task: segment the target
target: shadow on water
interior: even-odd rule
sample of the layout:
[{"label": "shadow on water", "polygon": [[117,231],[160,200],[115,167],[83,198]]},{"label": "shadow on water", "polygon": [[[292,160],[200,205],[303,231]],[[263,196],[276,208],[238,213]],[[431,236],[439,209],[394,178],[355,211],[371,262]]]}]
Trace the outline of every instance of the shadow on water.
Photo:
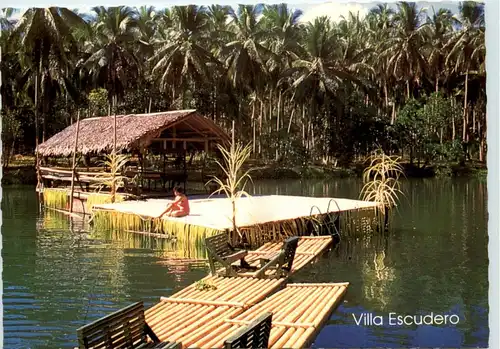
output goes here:
[{"label": "shadow on water", "polygon": [[[391,347],[412,346],[487,347],[488,329],[488,281],[486,184],[473,180],[404,180],[403,189],[406,194],[394,217],[391,233],[354,240],[345,240],[318,263],[303,270],[292,278],[297,282],[351,282],[343,301],[316,338],[314,347]],[[83,222],[52,213],[39,216],[34,188],[8,189],[3,190],[2,210],[3,218],[4,345],[8,348],[69,348],[75,346],[76,328],[137,300],[144,300],[148,308],[162,296],[167,296],[205,276],[208,268],[203,261],[188,261],[175,253],[176,246],[163,239],[109,232],[89,232]],[[362,184],[353,178],[327,182],[313,181],[258,181],[250,192],[255,195],[279,194],[357,198]],[[458,325],[393,326],[388,323],[391,311],[401,315],[436,314],[456,314],[461,317]],[[364,313],[382,316],[386,322],[379,326],[357,325],[353,314],[358,318]]]}]

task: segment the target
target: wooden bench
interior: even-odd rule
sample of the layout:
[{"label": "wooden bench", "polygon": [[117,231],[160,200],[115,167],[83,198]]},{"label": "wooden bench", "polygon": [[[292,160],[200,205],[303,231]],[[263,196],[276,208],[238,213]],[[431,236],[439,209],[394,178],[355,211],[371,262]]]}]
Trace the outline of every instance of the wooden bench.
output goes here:
[{"label": "wooden bench", "polygon": [[239,260],[242,267],[246,268],[251,267],[245,262],[245,257],[247,254],[247,250],[235,250],[229,243],[227,233],[223,233],[205,239],[210,268],[212,275],[217,275],[215,263],[218,262],[225,268],[225,276],[237,276],[236,268],[237,267],[231,264]]},{"label": "wooden bench", "polygon": [[[78,345],[78,349],[103,349],[126,348],[128,349],[147,348],[181,349],[181,343],[161,342],[148,325],[145,320],[144,309],[144,305],[142,301],[130,305],[109,315],[77,329]],[[148,335],[151,341],[147,340]]]},{"label": "wooden bench", "polygon": [[260,258],[260,268],[255,267],[247,268],[255,271],[252,272],[238,273],[239,276],[261,278],[270,277],[265,273],[273,269],[272,277],[279,278],[288,275],[292,268],[296,250],[298,245],[299,237],[294,236],[286,239],[280,251],[277,255],[271,258]]},{"label": "wooden bench", "polygon": [[224,342],[224,349],[249,348],[268,348],[270,333],[272,325],[272,312],[266,312],[260,316],[247,326],[238,331]]}]

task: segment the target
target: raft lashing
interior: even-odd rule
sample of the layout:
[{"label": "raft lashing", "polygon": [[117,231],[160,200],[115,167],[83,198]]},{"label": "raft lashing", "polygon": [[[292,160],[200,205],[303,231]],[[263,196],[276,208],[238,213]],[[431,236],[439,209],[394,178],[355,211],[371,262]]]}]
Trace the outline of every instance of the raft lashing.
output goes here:
[{"label": "raft lashing", "polygon": [[151,199],[139,201],[126,201],[110,204],[97,204],[93,206],[93,221],[96,227],[104,229],[116,229],[126,231],[147,232],[161,234],[178,239],[187,239],[199,244],[207,237],[227,231],[231,243],[236,246],[259,246],[267,242],[279,242],[291,236],[330,235],[340,231],[341,236],[363,235],[383,229],[384,217],[379,203],[346,199],[270,195],[272,196],[240,197],[236,203],[236,219],[237,231],[233,231],[231,202],[228,198],[190,199],[191,212],[189,216],[179,218],[171,217],[157,218],[171,201],[164,199]]},{"label": "raft lashing", "polygon": [[199,290],[194,284],[168,298],[162,297],[160,302],[144,312],[146,321],[161,341],[181,341],[183,348],[223,348],[225,340],[231,336],[243,326],[247,325],[264,312],[269,311],[273,313],[272,328],[268,348],[302,348],[313,340],[324,323],[347,290],[348,283],[318,284],[290,284],[270,297],[265,298],[285,283],[287,279],[258,279],[237,277],[233,278],[211,277],[205,281],[214,287],[207,290]]}]

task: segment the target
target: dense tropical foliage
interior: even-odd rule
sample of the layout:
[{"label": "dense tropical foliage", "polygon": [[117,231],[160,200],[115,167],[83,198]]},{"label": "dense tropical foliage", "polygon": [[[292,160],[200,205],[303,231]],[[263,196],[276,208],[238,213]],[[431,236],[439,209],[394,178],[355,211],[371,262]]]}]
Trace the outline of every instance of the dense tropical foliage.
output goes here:
[{"label": "dense tropical foliage", "polygon": [[486,144],[486,94],[484,5],[476,2],[460,2],[458,15],[446,9],[421,9],[414,3],[401,2],[395,7],[378,5],[362,20],[355,14],[336,22],[322,16],[309,23],[300,22],[301,12],[284,5],[242,5],[235,9],[227,6],[182,6],[165,9],[118,7],[114,8],[96,7],[90,15],[63,8],[28,9],[17,21],[11,20],[12,9],[3,9],[1,42],[2,56],[2,135],[5,154],[33,152],[35,145],[75,121],[78,112],[84,117],[114,113],[141,113],[193,107],[228,129],[235,119],[239,138],[245,141],[254,141],[253,152],[255,158],[300,163],[315,161],[334,162],[343,166],[381,146],[386,153],[402,155],[412,161],[424,164],[440,160],[452,161],[485,160]]}]

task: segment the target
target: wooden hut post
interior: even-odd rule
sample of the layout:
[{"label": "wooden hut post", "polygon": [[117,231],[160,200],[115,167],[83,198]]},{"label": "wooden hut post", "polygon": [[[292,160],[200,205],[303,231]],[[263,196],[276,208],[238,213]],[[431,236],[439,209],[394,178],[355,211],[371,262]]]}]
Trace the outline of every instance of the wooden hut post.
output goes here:
[{"label": "wooden hut post", "polygon": [[76,166],[76,157],[78,141],[79,133],[79,131],[80,111],[78,109],[76,127],[76,132],[74,148],[73,154],[72,165],[71,189],[70,192],[70,213],[74,212],[73,211],[73,201],[74,189],[74,185]]},{"label": "wooden hut post", "polygon": [[[113,150],[112,161],[115,165],[116,167],[117,163],[116,143],[117,135],[117,125],[116,110],[114,113],[113,120],[114,124],[113,131]],[[113,169],[112,174],[111,196],[111,202],[113,203],[115,202],[116,186],[116,177],[115,175],[116,169]]]}]

